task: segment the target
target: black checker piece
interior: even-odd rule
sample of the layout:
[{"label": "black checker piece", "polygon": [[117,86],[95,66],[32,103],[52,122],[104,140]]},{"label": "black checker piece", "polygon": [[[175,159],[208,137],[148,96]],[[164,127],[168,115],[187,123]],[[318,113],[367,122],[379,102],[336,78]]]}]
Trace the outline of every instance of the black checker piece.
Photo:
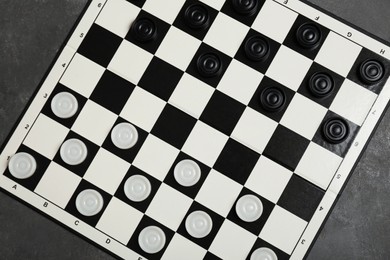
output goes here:
[{"label": "black checker piece", "polygon": [[227,0],[222,8],[222,12],[239,21],[243,23],[248,26],[251,26],[255,20],[265,1],[266,0]]}]

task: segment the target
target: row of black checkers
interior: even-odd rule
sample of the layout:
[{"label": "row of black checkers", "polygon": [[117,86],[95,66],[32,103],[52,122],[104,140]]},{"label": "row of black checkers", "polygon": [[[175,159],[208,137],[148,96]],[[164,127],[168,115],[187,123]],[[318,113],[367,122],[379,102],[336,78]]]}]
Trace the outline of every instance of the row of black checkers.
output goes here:
[{"label": "row of black checkers", "polygon": [[[302,49],[301,52],[314,53],[307,55],[313,58],[325,40],[327,32],[324,33],[322,26],[310,21],[306,21],[295,27],[295,35],[293,44]],[[190,30],[198,31],[205,31],[211,26],[212,18],[206,5],[200,2],[185,5],[181,12],[182,19],[184,23]],[[272,51],[272,47],[267,38],[259,34],[247,37],[242,46],[242,49],[246,58],[251,62],[260,64],[266,62],[270,57]],[[388,72],[386,70],[389,65],[384,65],[381,59],[374,58],[362,61],[356,69],[355,73],[359,80],[365,85],[371,86],[376,84],[381,81]],[[333,92],[335,83],[333,77],[328,73],[319,71],[311,75],[307,82],[307,89],[314,98],[323,99],[329,96]],[[218,77],[222,73],[223,62],[217,53],[205,52],[197,56],[196,67],[198,72],[202,77],[209,78]],[[324,139],[333,144],[337,144],[343,142],[349,134],[348,124],[343,118],[329,118],[322,126]],[[270,86],[260,93],[259,102],[264,109],[269,112],[277,112],[284,108],[286,99],[284,91],[277,87]],[[134,39],[142,43],[152,41],[158,36],[158,29],[152,20],[148,18],[140,18],[133,23],[130,31]],[[234,11],[236,16],[241,16],[245,18],[256,17],[264,2],[260,0],[228,0],[225,5],[228,12]],[[375,92],[381,91],[377,89]]]}]

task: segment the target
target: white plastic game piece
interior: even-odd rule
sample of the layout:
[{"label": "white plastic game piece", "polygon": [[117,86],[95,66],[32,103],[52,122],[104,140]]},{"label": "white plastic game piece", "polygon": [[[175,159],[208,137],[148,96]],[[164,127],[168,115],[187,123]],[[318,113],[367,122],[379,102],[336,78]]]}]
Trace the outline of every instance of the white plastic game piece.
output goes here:
[{"label": "white plastic game piece", "polygon": [[154,254],[162,250],[165,245],[166,241],[165,233],[164,233],[162,229],[156,226],[148,226],[141,231],[139,235],[138,240],[139,245],[143,251],[150,254]]},{"label": "white plastic game piece", "polygon": [[129,177],[125,183],[124,188],[125,195],[126,195],[128,199],[135,202],[139,202],[143,201],[147,199],[151,192],[151,184],[149,180],[144,176],[140,175],[134,175],[130,177]]},{"label": "white plastic game piece", "polygon": [[237,214],[240,219],[246,222],[253,222],[260,218],[262,214],[263,210],[263,205],[260,199],[253,195],[244,195],[237,201],[235,209]]},{"label": "white plastic game piece", "polygon": [[137,143],[138,139],[138,132],[136,128],[132,125],[128,123],[120,123],[114,127],[111,133],[111,139],[114,145],[119,148],[122,149],[129,149],[131,148]]},{"label": "white plastic game piece", "polygon": [[58,117],[64,119],[70,118],[75,115],[78,109],[78,102],[74,95],[68,92],[60,92],[52,99],[51,106],[52,112]]},{"label": "white plastic game piece", "polygon": [[97,191],[92,189],[88,189],[83,191],[77,196],[76,201],[76,207],[80,214],[81,214],[85,216],[93,216],[97,214],[102,210],[104,202],[102,195]]},{"label": "white plastic game piece", "polygon": [[205,212],[203,211],[194,211],[188,216],[186,220],[185,225],[187,231],[192,237],[197,238],[203,238],[205,237],[211,232],[213,224],[211,217]]},{"label": "white plastic game piece", "polygon": [[270,249],[265,247],[263,247],[256,249],[251,255],[250,260],[277,260],[278,258],[274,251]]},{"label": "white plastic game piece", "polygon": [[201,170],[199,166],[195,161],[186,159],[181,161],[175,166],[174,173],[175,180],[181,185],[185,187],[189,187],[195,185],[199,180],[201,176]]},{"label": "white plastic game piece", "polygon": [[36,161],[33,156],[27,153],[23,152],[22,152],[14,155],[13,155],[9,161],[8,166],[9,171],[11,175],[18,179],[26,179],[30,177],[35,173],[37,166]]},{"label": "white plastic game piece", "polygon": [[69,139],[62,144],[60,151],[60,155],[63,161],[68,164],[71,165],[78,165],[82,163],[86,159],[88,151],[86,146],[81,140],[75,139]]}]

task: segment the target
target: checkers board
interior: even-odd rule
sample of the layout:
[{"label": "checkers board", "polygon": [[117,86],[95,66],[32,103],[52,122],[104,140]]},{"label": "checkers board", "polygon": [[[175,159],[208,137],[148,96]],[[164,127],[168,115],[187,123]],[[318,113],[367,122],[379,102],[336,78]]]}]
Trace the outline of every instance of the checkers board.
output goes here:
[{"label": "checkers board", "polygon": [[380,118],[388,102],[389,47],[298,1],[141,1],[109,0],[92,1],[50,72],[3,148],[0,158],[1,187],[120,257],[127,259],[252,259],[299,259],[303,258]]}]

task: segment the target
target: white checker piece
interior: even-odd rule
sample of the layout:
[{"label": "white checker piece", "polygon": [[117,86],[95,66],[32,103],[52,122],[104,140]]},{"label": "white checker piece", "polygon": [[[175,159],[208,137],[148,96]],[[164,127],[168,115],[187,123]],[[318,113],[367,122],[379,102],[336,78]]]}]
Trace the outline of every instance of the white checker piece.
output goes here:
[{"label": "white checker piece", "polygon": [[245,38],[246,35],[249,30],[249,27],[220,12],[217,16],[210,28],[204,40],[204,42],[228,55],[231,57],[234,57],[241,44]]},{"label": "white checker piece", "polygon": [[130,167],[130,164],[122,159],[114,155],[108,151],[102,148],[100,148],[94,159],[88,169],[83,178],[110,194],[114,194],[127,172]]},{"label": "white checker piece", "polygon": [[202,204],[220,215],[225,217],[227,216],[235,201],[241,191],[243,186],[234,181],[222,174],[214,170],[211,170],[195,199],[198,202]]},{"label": "white checker piece", "polygon": [[360,126],[364,121],[372,107],[377,98],[376,94],[366,89],[347,79],[346,79],[341,87],[330,108],[331,110],[340,115]]},{"label": "white checker piece", "polygon": [[144,3],[143,10],[144,10],[166,22],[170,24],[172,24],[183,5],[185,1],[186,0],[167,0],[163,1],[159,0],[149,0]]},{"label": "white checker piece", "polygon": [[273,210],[261,232],[259,237],[270,243],[282,250],[288,254],[292,252],[307,224],[307,222],[303,220],[286,210],[276,205]]},{"label": "white checker piece", "polygon": [[77,119],[72,127],[72,130],[88,139],[98,145],[101,146],[108,135],[118,116],[94,102],[90,100],[88,100],[82,110]]},{"label": "white checker piece", "polygon": [[[315,61],[324,66],[332,70],[342,76],[346,77],[350,71],[352,67],[362,48],[358,45],[347,39],[331,31],[328,35],[315,60]],[[342,59],[339,58],[342,57]]]},{"label": "white checker piece", "polygon": [[210,99],[215,89],[205,83],[186,73],[185,72],[175,89],[169,100],[169,103],[182,110],[195,118],[199,118]]},{"label": "white checker piece", "polygon": [[53,159],[67,135],[70,130],[46,116],[42,114],[40,114],[30,131],[25,140],[24,139],[24,144],[34,150],[39,151],[43,155],[49,159]]},{"label": "white checker piece", "polygon": [[298,93],[296,93],[293,98],[282,118],[280,123],[288,128],[301,135],[309,140],[311,140],[316,132],[328,110],[322,106],[301,95]]},{"label": "white checker piece", "polygon": [[107,1],[96,21],[96,25],[97,24],[123,38],[127,35],[127,34],[131,25],[136,18],[141,9],[132,4],[127,1],[119,0],[111,0]]},{"label": "white checker piece", "polygon": [[325,190],[326,190],[337,170],[339,166],[343,159],[337,155],[331,152],[312,142],[311,142],[306,150],[295,171],[296,174],[310,181]]},{"label": "white checker piece", "polygon": [[65,208],[67,204],[77,188],[82,178],[71,172],[59,165],[52,161],[42,178],[35,189],[36,193],[44,197],[48,200],[62,208]]},{"label": "white checker piece", "polygon": [[88,98],[91,94],[99,81],[105,70],[105,68],[77,53],[76,53],[69,66],[60,81],[64,85],[71,89]]},{"label": "white checker piece", "polygon": [[218,86],[217,89],[229,96],[233,98],[246,105],[248,105],[263,77],[263,75],[246,65],[236,60],[232,60],[232,61],[227,69]]},{"label": "white checker piece", "polygon": [[164,254],[161,259],[164,260],[182,259],[189,260],[196,260],[203,259],[206,254],[207,251],[189,240],[186,238],[177,233],[175,233]]},{"label": "white checker piece", "polygon": [[118,199],[113,197],[99,220],[96,227],[100,230],[106,233],[122,243],[127,244],[130,239],[132,234],[137,227],[143,216],[143,214],[137,210]]},{"label": "white checker piece", "polygon": [[289,48],[283,45],[282,45],[279,50],[270,66],[267,71],[265,75],[289,88],[294,91],[297,91],[312,64],[311,60]]},{"label": "white checker piece", "polygon": [[283,43],[298,15],[297,13],[289,9],[274,1],[266,1],[263,6],[258,15],[252,26],[252,28],[276,41],[280,43]]},{"label": "white checker piece", "polygon": [[[170,28],[156,53],[156,56],[184,71],[186,70],[192,59],[199,47],[201,43],[201,41],[186,33],[172,26]],[[159,1],[165,4],[165,1]]]}]

